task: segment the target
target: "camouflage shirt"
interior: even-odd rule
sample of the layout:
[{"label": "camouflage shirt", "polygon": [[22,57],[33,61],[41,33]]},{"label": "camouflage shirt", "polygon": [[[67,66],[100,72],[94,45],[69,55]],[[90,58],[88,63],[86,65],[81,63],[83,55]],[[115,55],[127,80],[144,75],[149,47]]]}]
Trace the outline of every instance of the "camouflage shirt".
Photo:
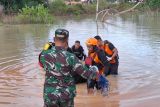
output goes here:
[{"label": "camouflage shirt", "polygon": [[56,46],[51,49],[50,49],[43,51],[42,52],[40,55],[40,62],[46,72],[45,76],[44,91],[44,99],[45,103],[50,104],[52,104],[53,101],[57,99],[60,99],[65,100],[74,98],[76,94],[76,89],[74,79],[72,75],[73,74],[76,72],[77,73],[83,77],[85,78],[89,78],[91,79],[96,77],[96,75],[95,71],[90,70],[86,67],[81,64],[78,59],[74,54],[70,53],[63,48],[61,47],[56,47]]}]

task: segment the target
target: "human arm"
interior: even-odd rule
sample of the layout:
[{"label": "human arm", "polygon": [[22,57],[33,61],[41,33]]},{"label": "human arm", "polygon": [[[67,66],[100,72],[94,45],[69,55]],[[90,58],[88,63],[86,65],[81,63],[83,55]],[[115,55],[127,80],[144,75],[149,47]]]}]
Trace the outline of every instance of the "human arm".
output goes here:
[{"label": "human arm", "polygon": [[80,62],[77,57],[75,57],[71,60],[74,61],[72,63],[73,69],[73,73],[76,73],[80,75],[84,78],[89,79],[95,79],[96,78],[98,73],[97,74],[98,71],[94,68],[96,67],[89,68],[81,63]]},{"label": "human arm", "polygon": [[112,57],[111,55],[110,60],[114,59],[118,54],[118,51],[116,47],[111,43],[109,43],[109,47],[113,52]]},{"label": "human arm", "polygon": [[97,51],[98,57],[99,59],[104,66],[109,64],[109,63],[106,56],[105,52],[103,50],[99,50]]},{"label": "human arm", "polygon": [[83,47],[81,47],[81,51],[83,56],[84,61],[86,59],[86,55],[84,51]]},{"label": "human arm", "polygon": [[109,71],[109,67],[110,65],[108,60],[106,56],[104,51],[102,50],[100,50],[96,53],[98,53],[98,58],[101,62],[102,66],[103,64],[104,69],[104,73],[107,73]]},{"label": "human arm", "polygon": [[117,48],[114,48],[113,50],[113,54],[111,58],[112,59],[114,59],[118,54],[118,52]]}]

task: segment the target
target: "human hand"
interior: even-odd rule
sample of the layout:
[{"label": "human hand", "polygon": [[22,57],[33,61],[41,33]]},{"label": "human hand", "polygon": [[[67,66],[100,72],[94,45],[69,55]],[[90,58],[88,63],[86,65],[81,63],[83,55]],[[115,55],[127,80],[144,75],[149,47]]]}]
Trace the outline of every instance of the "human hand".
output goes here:
[{"label": "human hand", "polygon": [[98,73],[99,71],[97,66],[92,66],[89,68],[93,71]]},{"label": "human hand", "polygon": [[90,66],[89,68],[92,72],[92,76],[91,74],[90,79],[94,79],[98,78],[99,74],[99,70],[98,70],[97,66]]},{"label": "human hand", "polygon": [[107,55],[107,60],[110,61],[112,60],[112,57],[108,57]]}]

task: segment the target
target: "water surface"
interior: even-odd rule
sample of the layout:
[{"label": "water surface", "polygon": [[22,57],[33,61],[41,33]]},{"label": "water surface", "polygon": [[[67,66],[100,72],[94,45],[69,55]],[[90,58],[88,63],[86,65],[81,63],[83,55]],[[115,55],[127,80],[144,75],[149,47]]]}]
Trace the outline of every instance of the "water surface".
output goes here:
[{"label": "water surface", "polygon": [[[111,87],[110,92],[108,97],[102,97],[99,91],[91,95],[88,95],[86,89],[86,84],[81,84],[77,86],[77,96],[75,100],[75,106],[78,107],[151,107],[155,107],[160,104],[160,67],[160,24],[159,20],[160,18],[160,14],[154,14],[150,15],[144,14],[136,14],[132,15],[130,14],[128,15],[120,16],[108,19],[108,23],[112,23],[104,26],[99,22],[99,32],[103,39],[107,39],[113,43],[118,49],[120,58],[119,75],[117,76],[109,76],[108,78],[110,81]],[[72,46],[75,40],[80,40],[86,51],[85,40],[96,35],[96,25],[94,21],[94,17],[90,17],[86,18],[73,19],[71,18],[67,19],[63,19],[59,18],[53,25],[6,25],[0,26],[0,93],[0,107],[43,107],[43,90],[44,74],[42,69],[38,65],[38,55],[42,48],[44,43],[48,41],[48,38],[54,34],[55,29],[60,28],[64,28],[70,31],[69,45]]]}]

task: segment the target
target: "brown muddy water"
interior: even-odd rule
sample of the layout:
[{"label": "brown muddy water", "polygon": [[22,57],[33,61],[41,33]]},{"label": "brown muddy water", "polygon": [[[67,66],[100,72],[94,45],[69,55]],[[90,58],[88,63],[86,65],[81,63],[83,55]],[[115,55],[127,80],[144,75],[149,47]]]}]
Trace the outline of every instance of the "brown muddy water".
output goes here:
[{"label": "brown muddy water", "polygon": [[[160,14],[145,15],[139,14],[135,15],[128,15],[116,17],[108,20],[109,23],[113,23],[104,26],[99,23],[99,31],[103,38],[109,40],[118,48],[119,52],[120,59],[119,74],[118,76],[109,76],[110,84],[111,84],[110,89],[109,96],[103,98],[99,91],[93,94],[87,95],[86,84],[81,84],[77,85],[77,96],[75,99],[75,107],[158,107],[160,104],[160,48]],[[43,107],[43,91],[44,73],[38,65],[38,55],[40,52],[44,43],[48,41],[48,38],[54,34],[55,29],[60,28],[67,28],[70,32],[70,40],[69,44],[71,47],[75,40],[80,40],[82,45],[86,48],[84,43],[87,38],[92,37],[96,34],[96,25],[93,18],[86,18],[82,19],[81,18],[77,19],[60,19],[56,21],[53,25],[4,25],[0,26],[0,107]]]}]

